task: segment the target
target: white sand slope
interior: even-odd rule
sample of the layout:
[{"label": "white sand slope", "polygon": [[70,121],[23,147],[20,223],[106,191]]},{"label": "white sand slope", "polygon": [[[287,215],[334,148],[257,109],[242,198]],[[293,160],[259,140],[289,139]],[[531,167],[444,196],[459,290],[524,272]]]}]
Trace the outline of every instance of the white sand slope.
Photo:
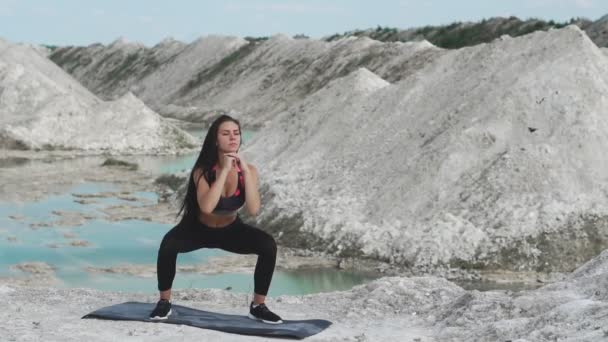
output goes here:
[{"label": "white sand slope", "polygon": [[184,107],[195,107],[200,112],[205,113],[218,109],[233,110],[243,124],[259,126],[271,122],[276,114],[321,88],[330,81],[357,69],[357,65],[364,65],[385,77],[398,79],[413,72],[443,52],[428,42],[396,43],[384,43],[365,38],[351,38],[334,42],[294,39],[284,35],[276,35],[262,43],[245,45],[233,55],[233,60],[224,60],[227,65],[224,69],[219,65],[204,71],[202,81],[190,90],[175,95],[170,103]]},{"label": "white sand slope", "polygon": [[[608,157],[604,152],[608,147],[608,62],[605,56],[576,25],[561,29],[535,33],[518,38],[503,38],[492,43],[450,51],[402,81],[389,85],[370,71],[362,70],[335,81],[282,113],[266,128],[256,135],[246,151],[262,171],[266,205],[257,223],[285,236],[283,243],[302,243],[303,237],[308,236],[307,247],[319,247],[345,255],[364,255],[422,268],[429,266],[548,271],[570,271],[608,246],[608,208],[605,200],[608,189]],[[293,230],[299,231],[300,240],[293,239]]]},{"label": "white sand slope", "polygon": [[200,38],[184,47],[176,57],[148,76],[135,86],[136,91],[141,94],[142,99],[146,102],[154,106],[170,102],[176,95],[176,91],[187,86],[188,82],[196,78],[197,73],[202,69],[207,68],[241,47],[247,43],[245,39],[234,37],[228,37],[212,35]]},{"label": "white sand slope", "polygon": [[221,36],[204,36],[187,45],[172,40],[149,48],[115,44],[108,46],[97,44],[87,47],[70,47],[60,48],[51,55],[52,60],[69,72],[89,89],[103,98],[112,99],[130,90],[147,104],[164,115],[195,121],[207,122],[220,112],[231,112],[249,126],[261,126],[295,102],[318,90],[332,80],[364,66],[390,81],[398,80],[414,72],[445,52],[426,41],[405,43],[397,42],[385,43],[366,38],[350,38],[332,42],[309,39],[293,39],[280,33],[267,40],[249,41],[237,37]]},{"label": "white sand slope", "polygon": [[605,15],[600,18],[594,22],[585,29],[586,32],[589,36],[595,43],[598,46],[604,47],[608,46],[608,15]]},{"label": "white sand slope", "polygon": [[36,148],[49,149],[71,149],[138,153],[169,152],[196,145],[196,139],[163,119],[130,93],[113,102],[105,102],[100,100],[53,63],[29,47],[0,40],[0,146],[7,148],[32,149]]}]

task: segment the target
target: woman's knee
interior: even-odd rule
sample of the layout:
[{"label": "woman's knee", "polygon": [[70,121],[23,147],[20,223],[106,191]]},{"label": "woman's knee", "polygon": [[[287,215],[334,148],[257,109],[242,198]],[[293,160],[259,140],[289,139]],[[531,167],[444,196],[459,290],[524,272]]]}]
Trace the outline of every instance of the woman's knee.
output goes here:
[{"label": "woman's knee", "polygon": [[159,254],[169,254],[178,253],[177,239],[176,239],[174,235],[173,230],[171,230],[164,236],[159,247]]},{"label": "woman's knee", "polygon": [[269,234],[266,233],[262,235],[263,237],[259,242],[259,248],[260,254],[271,256],[275,257],[277,253],[277,245],[275,239]]}]

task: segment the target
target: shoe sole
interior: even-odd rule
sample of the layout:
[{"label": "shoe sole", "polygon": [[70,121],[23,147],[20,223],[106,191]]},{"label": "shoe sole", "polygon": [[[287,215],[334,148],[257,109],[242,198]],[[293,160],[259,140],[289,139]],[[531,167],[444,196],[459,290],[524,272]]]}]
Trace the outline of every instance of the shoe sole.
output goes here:
[{"label": "shoe sole", "polygon": [[261,321],[261,322],[269,324],[281,324],[284,322],[281,320],[275,322],[262,319],[258,318],[254,316],[250,313],[249,313],[247,317],[253,320]]},{"label": "shoe sole", "polygon": [[158,316],[152,317],[149,318],[152,320],[164,320],[168,319],[168,318],[171,314],[172,313],[172,309],[170,309],[170,310],[167,314],[166,316],[162,317]]}]

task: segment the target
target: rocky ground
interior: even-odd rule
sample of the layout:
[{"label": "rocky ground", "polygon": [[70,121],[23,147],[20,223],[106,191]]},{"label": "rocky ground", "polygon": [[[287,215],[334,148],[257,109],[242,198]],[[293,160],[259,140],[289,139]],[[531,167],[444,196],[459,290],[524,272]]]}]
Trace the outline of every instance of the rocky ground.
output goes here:
[{"label": "rocky ground", "polygon": [[[327,330],[306,339],[310,341],[563,341],[606,341],[608,334],[608,250],[580,268],[565,279],[534,290],[517,292],[507,291],[468,291],[442,278],[430,277],[385,277],[350,290],[301,296],[280,296],[268,299],[267,304],[285,319],[304,319],[319,318],[334,322]],[[113,292],[102,292],[89,289],[60,289],[45,287],[0,284],[0,290],[6,307],[0,313],[3,341],[99,341],[114,340],[137,341],[160,341],[168,338],[189,341],[208,339],[219,341],[269,341],[274,339],[243,336],[178,325],[79,319],[84,315],[98,308],[127,301],[156,302],[156,296]],[[174,291],[173,303],[201,309],[234,314],[244,314],[249,300],[247,295],[216,289],[188,290]]]}]

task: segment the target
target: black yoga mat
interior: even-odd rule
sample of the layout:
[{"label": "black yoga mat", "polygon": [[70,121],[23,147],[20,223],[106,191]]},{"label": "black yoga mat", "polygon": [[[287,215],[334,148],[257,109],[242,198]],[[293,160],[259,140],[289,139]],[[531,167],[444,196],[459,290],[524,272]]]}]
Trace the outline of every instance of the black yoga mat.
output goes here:
[{"label": "black yoga mat", "polygon": [[249,335],[296,338],[302,339],[320,332],[332,324],[330,321],[318,319],[304,320],[283,320],[283,324],[269,324],[250,319],[245,315],[235,315],[204,311],[173,304],[172,313],[167,320],[155,321],[149,319],[148,315],[155,308],[155,303],[125,302],[95,310],[81,318],[95,318],[113,320],[129,320],[149,322],[159,322],[173,324],[180,324],[232,333]]}]

